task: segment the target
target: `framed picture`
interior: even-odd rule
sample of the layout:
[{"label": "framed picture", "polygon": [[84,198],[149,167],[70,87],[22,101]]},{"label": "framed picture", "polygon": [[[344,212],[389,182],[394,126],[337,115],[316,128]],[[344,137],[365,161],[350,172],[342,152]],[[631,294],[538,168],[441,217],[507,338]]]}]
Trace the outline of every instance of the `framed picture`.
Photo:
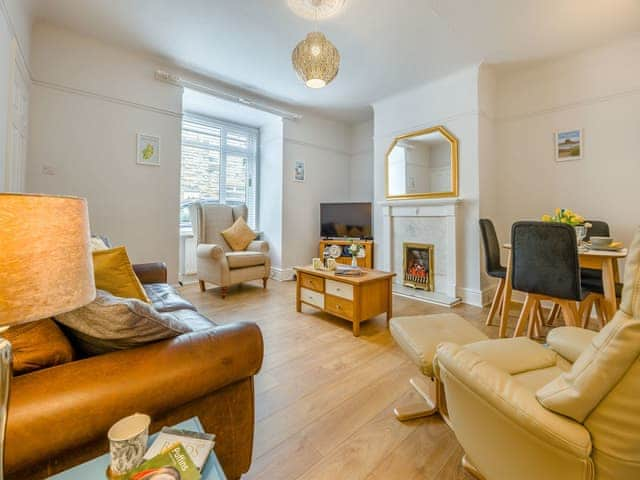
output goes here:
[{"label": "framed picture", "polygon": [[576,160],[581,159],[583,154],[583,134],[582,129],[569,130],[557,131],[554,136],[555,140],[555,158],[557,162]]},{"label": "framed picture", "polygon": [[305,165],[304,161],[295,161],[294,172],[294,181],[299,182],[304,182],[305,180]]},{"label": "framed picture", "polygon": [[160,165],[159,149],[160,145],[160,138],[157,136],[139,133],[137,136],[137,164],[145,165],[158,166]]}]

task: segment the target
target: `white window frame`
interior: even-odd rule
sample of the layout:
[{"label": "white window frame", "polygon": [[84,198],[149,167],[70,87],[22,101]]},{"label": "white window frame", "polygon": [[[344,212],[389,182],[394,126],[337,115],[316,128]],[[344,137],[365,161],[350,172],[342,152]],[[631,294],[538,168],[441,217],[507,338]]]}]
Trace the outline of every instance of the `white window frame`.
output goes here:
[{"label": "white window frame", "polygon": [[[203,202],[208,202],[227,205],[238,205],[238,202],[226,202],[226,167],[227,155],[239,155],[248,157],[247,176],[247,188],[252,190],[255,197],[254,204],[255,230],[259,230],[259,182],[260,154],[259,150],[260,132],[258,128],[198,114],[189,113],[183,115],[183,121],[181,125],[181,152],[184,145],[202,148],[202,144],[191,143],[182,139],[182,133],[184,129],[184,122],[189,122],[220,129],[220,147],[212,147],[212,151],[219,148],[220,158],[219,187],[219,197],[218,201],[202,199]],[[226,144],[225,139],[228,132],[235,132],[247,135],[249,142],[247,150],[235,148]],[[195,200],[185,200],[181,202],[181,207],[191,203]],[[182,197],[182,167],[181,169],[181,193]],[[181,154],[181,167],[182,165],[182,152]]]}]

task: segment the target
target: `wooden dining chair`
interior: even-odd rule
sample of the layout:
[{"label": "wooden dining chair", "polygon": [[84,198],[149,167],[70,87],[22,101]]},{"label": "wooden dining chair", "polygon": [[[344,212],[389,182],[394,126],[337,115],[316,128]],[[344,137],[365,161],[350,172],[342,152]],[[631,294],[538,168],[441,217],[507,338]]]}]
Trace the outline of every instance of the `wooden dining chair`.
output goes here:
[{"label": "wooden dining chair", "polygon": [[506,267],[501,265],[500,256],[500,247],[493,222],[489,219],[480,219],[479,224],[483,242],[486,268],[486,272],[490,277],[498,279],[498,283],[486,321],[486,325],[490,325],[497,312],[501,311],[502,295],[504,289],[506,276]]},{"label": "wooden dining chair", "polygon": [[583,303],[593,292],[582,288],[575,230],[568,225],[557,223],[524,221],[514,223],[512,227],[512,277],[513,289],[528,293],[513,336],[520,336],[526,326],[529,337],[542,335],[543,320],[541,314],[541,301],[548,300],[558,305],[567,326],[580,326]]}]

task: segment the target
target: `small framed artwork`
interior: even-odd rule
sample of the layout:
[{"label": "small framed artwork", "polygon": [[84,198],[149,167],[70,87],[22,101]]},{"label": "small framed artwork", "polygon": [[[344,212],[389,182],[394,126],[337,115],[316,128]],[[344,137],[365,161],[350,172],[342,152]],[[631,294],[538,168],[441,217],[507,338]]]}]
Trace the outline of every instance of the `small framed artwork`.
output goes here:
[{"label": "small framed artwork", "polygon": [[160,138],[157,136],[139,133],[137,136],[137,164],[155,166],[159,166],[160,164],[159,150],[160,144]]},{"label": "small framed artwork", "polygon": [[554,136],[555,140],[555,158],[557,162],[576,160],[581,159],[583,154],[583,134],[582,129],[575,129],[571,130],[567,130],[557,131]]},{"label": "small framed artwork", "polygon": [[304,182],[305,180],[305,165],[304,161],[295,161],[294,172],[294,181],[299,182]]}]

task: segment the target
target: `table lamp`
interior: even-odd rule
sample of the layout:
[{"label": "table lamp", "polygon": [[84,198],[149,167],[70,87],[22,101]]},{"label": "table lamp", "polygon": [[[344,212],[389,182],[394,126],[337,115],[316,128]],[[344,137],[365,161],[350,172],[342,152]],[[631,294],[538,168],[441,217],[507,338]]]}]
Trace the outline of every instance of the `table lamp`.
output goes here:
[{"label": "table lamp", "polygon": [[[89,303],[95,298],[95,288],[90,241],[88,214],[86,200],[81,198],[54,196],[14,194],[0,194],[0,333],[12,325],[35,321],[73,310]],[[11,345],[6,339],[0,338],[0,480],[4,479],[4,444],[6,428],[8,400],[12,373],[12,360]]]}]

